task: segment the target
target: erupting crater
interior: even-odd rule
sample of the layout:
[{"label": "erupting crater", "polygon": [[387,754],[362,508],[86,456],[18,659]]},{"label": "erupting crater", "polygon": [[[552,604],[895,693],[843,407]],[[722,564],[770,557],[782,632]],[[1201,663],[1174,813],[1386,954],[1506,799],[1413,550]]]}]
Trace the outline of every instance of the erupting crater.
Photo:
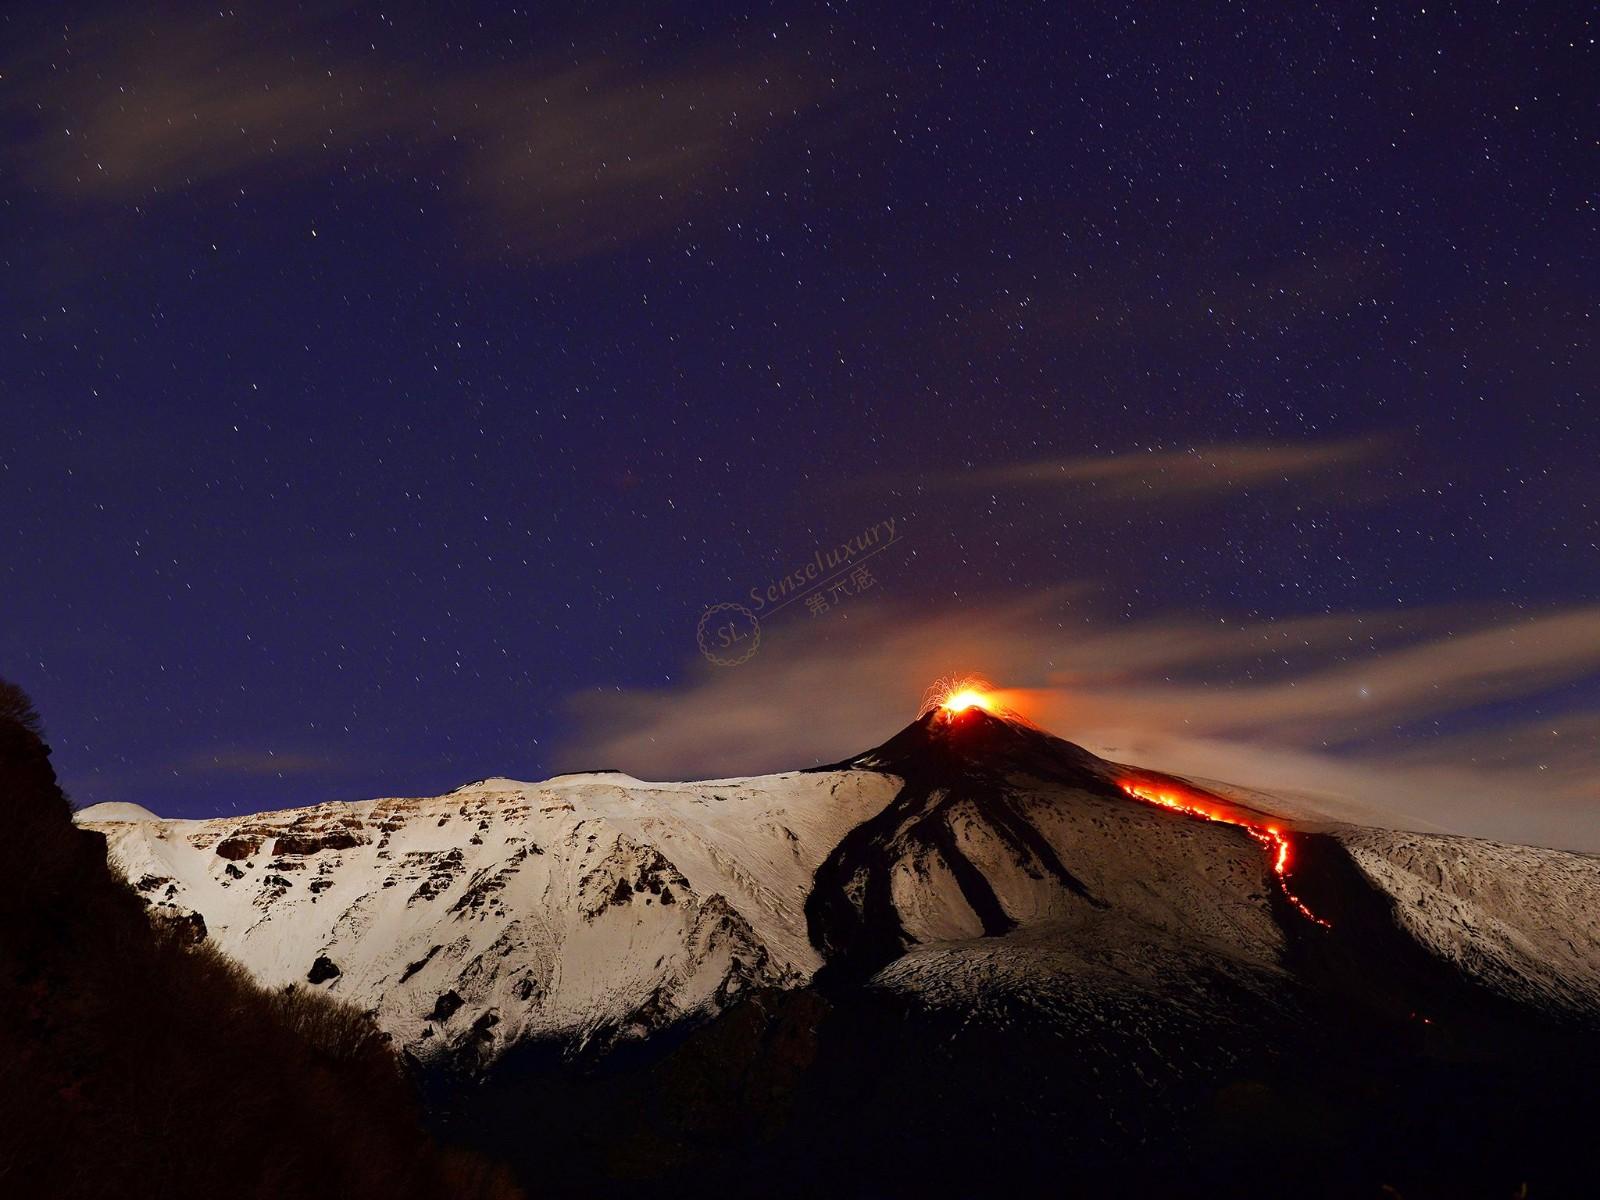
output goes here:
[{"label": "erupting crater", "polygon": [[1027,724],[1016,710],[1001,702],[998,690],[983,677],[954,675],[940,678],[927,688],[917,712],[919,719],[930,713],[945,721],[952,720],[962,714],[976,710],[1017,723]]}]

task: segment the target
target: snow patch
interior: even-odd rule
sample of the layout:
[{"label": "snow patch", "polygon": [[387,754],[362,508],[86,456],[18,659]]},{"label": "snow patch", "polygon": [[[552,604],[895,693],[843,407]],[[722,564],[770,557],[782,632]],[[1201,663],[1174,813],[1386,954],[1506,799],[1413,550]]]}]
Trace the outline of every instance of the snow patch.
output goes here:
[{"label": "snow patch", "polygon": [[102,802],[74,812],[73,820],[80,824],[93,824],[115,822],[153,822],[162,820],[156,814],[137,804],[126,802]]}]

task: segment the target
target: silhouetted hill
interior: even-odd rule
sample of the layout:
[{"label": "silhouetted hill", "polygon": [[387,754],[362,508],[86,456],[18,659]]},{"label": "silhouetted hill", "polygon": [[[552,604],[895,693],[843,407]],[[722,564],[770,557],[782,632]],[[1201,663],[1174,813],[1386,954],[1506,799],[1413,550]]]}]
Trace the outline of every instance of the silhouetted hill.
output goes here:
[{"label": "silhouetted hill", "polygon": [[0,1094],[0,1195],[36,1197],[307,1197],[477,1197],[494,1200],[520,1195],[501,1171],[466,1153],[443,1150],[423,1134],[410,1088],[383,1036],[365,1014],[303,989],[266,992],[185,923],[152,924],[138,896],[107,867],[103,836],[76,828],[55,777],[37,716],[21,690],[0,680],[0,945],[0,1058],[7,1072]]}]

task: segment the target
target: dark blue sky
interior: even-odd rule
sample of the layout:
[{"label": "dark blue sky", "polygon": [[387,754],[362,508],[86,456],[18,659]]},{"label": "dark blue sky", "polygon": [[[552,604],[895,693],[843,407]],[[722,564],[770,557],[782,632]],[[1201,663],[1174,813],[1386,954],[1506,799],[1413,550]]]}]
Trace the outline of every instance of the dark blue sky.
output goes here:
[{"label": "dark blue sky", "polygon": [[[1433,611],[1492,625],[1600,603],[1594,224],[1595,25],[1580,6],[967,6],[912,16],[904,6],[763,6],[739,15],[698,4],[533,16],[494,6],[272,6],[220,19],[177,7],[45,6],[4,16],[3,354],[0,371],[0,671],[32,692],[77,801],[133,800],[177,816],[446,787],[492,772],[538,777],[585,757],[584,697],[693,681],[696,616],[891,514],[912,536],[884,583],[898,614],[995,604],[1091,578],[1104,626],[1171,618],[1264,622],[1336,613]],[[1575,666],[1422,722],[1436,733],[1600,708],[1582,636]],[[1169,487],[1184,455],[1236,464],[1239,487]],[[1112,467],[1148,453],[1159,466],[1150,496]],[[1345,742],[1418,736],[1415,713]]]}]

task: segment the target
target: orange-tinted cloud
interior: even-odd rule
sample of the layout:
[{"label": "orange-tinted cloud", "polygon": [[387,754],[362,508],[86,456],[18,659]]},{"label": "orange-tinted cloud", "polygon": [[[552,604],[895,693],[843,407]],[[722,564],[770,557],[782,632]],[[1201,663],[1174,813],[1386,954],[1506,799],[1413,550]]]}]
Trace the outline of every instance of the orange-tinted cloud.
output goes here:
[{"label": "orange-tinted cloud", "polygon": [[1600,849],[1600,755],[1585,734],[1594,719],[1573,714],[1559,752],[1532,733],[1491,722],[1481,735],[1412,743],[1389,737],[1397,726],[1427,728],[1431,719],[1532,696],[1600,671],[1600,607],[1576,608],[1496,623],[1445,611],[1403,619],[1382,613],[1223,625],[1194,618],[1106,626],[1064,592],[991,605],[983,610],[894,614],[881,605],[846,622],[772,622],[758,656],[737,669],[694,668],[678,688],[594,693],[575,702],[582,731],[568,748],[566,766],[614,766],[643,777],[693,777],[795,768],[837,760],[881,741],[911,718],[927,681],[952,672],[974,672],[1007,687],[1006,701],[1046,728],[1098,751],[1142,765],[1322,797],[1315,807],[1331,813],[1376,812],[1399,824],[1434,825],[1475,834]]},{"label": "orange-tinted cloud", "polygon": [[1377,459],[1385,445],[1374,438],[1329,442],[1285,443],[1221,443],[1180,450],[1150,450],[1019,463],[947,474],[922,484],[926,490],[1027,487],[1074,487],[1103,496],[1127,499],[1167,499],[1236,491],[1296,482]]}]

